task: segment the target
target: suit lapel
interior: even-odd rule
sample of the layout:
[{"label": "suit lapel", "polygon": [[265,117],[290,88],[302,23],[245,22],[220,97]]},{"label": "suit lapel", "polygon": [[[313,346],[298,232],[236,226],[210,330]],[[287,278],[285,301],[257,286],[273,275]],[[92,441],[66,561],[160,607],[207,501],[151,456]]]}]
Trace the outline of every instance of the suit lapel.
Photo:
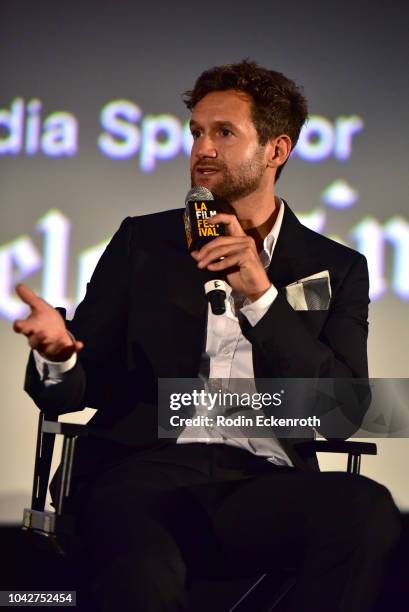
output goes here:
[{"label": "suit lapel", "polygon": [[182,217],[178,228],[164,246],[164,252],[167,258],[166,264],[169,268],[169,272],[166,276],[166,294],[167,308],[171,309],[172,329],[167,330],[173,345],[173,350],[170,354],[174,354],[175,364],[179,372],[183,372],[183,377],[196,377],[199,369],[201,356],[204,344],[207,312],[207,303],[203,286],[206,279],[206,273],[198,269],[195,261],[188,252],[187,248]]},{"label": "suit lapel", "polygon": [[[269,278],[279,291],[284,290],[285,286],[305,276],[318,271],[320,264],[314,256],[310,256],[306,238],[306,230],[285,202],[285,210],[282,224],[268,272]],[[293,447],[295,440],[284,438],[279,438],[279,442],[296,467],[300,469],[319,469],[316,458],[311,458],[311,465],[307,463]],[[253,351],[253,364],[258,362],[254,358],[254,348]],[[257,371],[254,376],[257,377]]]},{"label": "suit lapel", "polygon": [[282,224],[270,265],[268,271],[269,280],[279,289],[310,273],[311,267],[314,267],[314,259],[309,256],[305,235],[306,230],[290,209],[285,202],[285,209]]}]

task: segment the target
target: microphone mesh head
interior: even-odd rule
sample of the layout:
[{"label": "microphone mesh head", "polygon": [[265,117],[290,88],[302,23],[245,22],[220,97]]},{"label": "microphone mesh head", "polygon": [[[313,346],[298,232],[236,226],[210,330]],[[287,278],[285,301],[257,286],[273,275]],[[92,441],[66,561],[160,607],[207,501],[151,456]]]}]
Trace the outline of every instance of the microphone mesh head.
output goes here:
[{"label": "microphone mesh head", "polygon": [[185,205],[190,201],[198,200],[205,201],[214,200],[214,196],[207,188],[200,186],[196,186],[189,190],[186,196],[185,201]]}]

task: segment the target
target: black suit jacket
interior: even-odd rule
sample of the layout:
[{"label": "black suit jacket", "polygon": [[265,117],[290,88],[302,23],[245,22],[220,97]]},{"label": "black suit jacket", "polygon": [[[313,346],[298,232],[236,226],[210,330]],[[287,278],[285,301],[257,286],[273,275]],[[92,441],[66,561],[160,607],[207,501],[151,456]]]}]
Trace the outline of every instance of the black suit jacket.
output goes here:
[{"label": "black suit jacket", "polygon": [[[88,286],[86,296],[68,327],[85,345],[76,365],[60,384],[47,388],[41,383],[31,357],[27,371],[25,388],[41,409],[57,414],[79,410],[86,406],[99,409],[90,421],[99,431],[98,438],[80,440],[79,474],[100,469],[102,463],[132,447],[143,449],[171,442],[157,439],[157,378],[193,378],[197,376],[205,338],[207,305],[203,290],[204,272],[198,271],[195,261],[187,252],[181,209],[124,219],[100,260]],[[243,330],[253,348],[253,364],[256,378],[330,377],[334,378],[367,377],[368,275],[365,257],[310,230],[301,224],[286,204],[281,229],[268,274],[279,291],[278,296],[265,315],[254,327],[246,325]],[[323,270],[330,272],[332,296],[328,310],[296,311],[287,302],[283,288],[292,282]],[[281,441],[295,465],[304,469],[317,468],[316,458],[302,455],[294,449],[293,440]],[[358,423],[363,415],[355,415]]]}]

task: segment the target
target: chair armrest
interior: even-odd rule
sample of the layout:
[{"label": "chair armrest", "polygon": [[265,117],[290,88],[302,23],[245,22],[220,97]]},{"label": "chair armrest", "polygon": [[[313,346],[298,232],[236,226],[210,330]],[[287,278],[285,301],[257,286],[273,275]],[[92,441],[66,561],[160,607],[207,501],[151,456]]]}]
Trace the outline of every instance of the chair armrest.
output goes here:
[{"label": "chair armrest", "polygon": [[42,424],[42,431],[45,433],[56,434],[54,435],[61,434],[69,437],[78,436],[87,436],[90,434],[90,430],[86,425],[78,424],[47,420],[44,420]]},{"label": "chair armrest", "polygon": [[318,452],[343,453],[358,455],[364,454],[369,455],[377,455],[377,447],[375,443],[360,442],[354,441],[332,440],[333,441],[319,440],[302,442],[295,444],[296,448],[301,448],[305,451]]},{"label": "chair armrest", "polygon": [[295,444],[295,448],[303,451],[303,455],[312,455],[317,452],[344,453],[348,454],[347,472],[354,474],[359,474],[360,470],[361,454],[372,455],[377,455],[377,447],[375,443],[351,441],[335,440],[325,441],[327,440],[315,440],[313,441],[308,441]]}]

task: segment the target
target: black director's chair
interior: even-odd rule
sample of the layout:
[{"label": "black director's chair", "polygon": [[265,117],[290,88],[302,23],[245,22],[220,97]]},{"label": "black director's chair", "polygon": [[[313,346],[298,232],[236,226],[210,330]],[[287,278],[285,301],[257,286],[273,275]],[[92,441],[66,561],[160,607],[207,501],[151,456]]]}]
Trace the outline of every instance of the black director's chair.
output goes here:
[{"label": "black director's chair", "polygon": [[[76,443],[80,436],[91,436],[98,433],[94,428],[84,425],[58,422],[58,417],[49,417],[40,411],[38,427],[31,508],[24,509],[23,529],[34,539],[35,543],[51,550],[68,564],[73,560],[78,552],[79,543],[75,539],[75,529],[74,518],[66,511],[70,495]],[[235,594],[232,598],[231,588],[228,592],[217,593],[217,608],[212,604],[213,612],[268,612],[278,609],[280,604],[295,583],[296,575],[283,572],[285,577],[278,586],[269,574],[263,574],[251,579],[244,587],[241,582],[241,594],[237,597],[237,581],[235,585]],[[304,452],[310,453],[319,452],[344,453],[348,454],[347,471],[354,474],[360,473],[361,454],[376,455],[377,449],[374,443],[335,441],[309,441],[300,443]],[[45,506],[55,440],[57,434],[63,435],[61,466],[61,475],[55,507],[55,511],[46,511]]]}]

